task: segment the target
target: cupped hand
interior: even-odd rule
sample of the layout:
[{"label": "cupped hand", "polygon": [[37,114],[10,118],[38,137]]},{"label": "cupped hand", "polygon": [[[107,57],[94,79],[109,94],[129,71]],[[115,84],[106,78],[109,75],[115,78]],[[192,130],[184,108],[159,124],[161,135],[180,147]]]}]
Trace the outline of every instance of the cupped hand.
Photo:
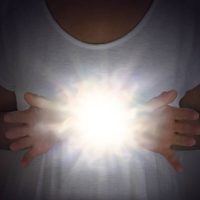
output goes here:
[{"label": "cupped hand", "polygon": [[146,111],[144,116],[141,120],[140,124],[143,124],[143,128],[137,134],[136,138],[140,147],[159,153],[164,156],[175,169],[177,171],[181,171],[182,167],[174,152],[173,152],[171,148],[173,145],[186,146],[194,146],[195,142],[194,136],[200,134],[200,125],[193,123],[189,123],[198,119],[199,115],[197,112],[190,109],[184,108],[178,108],[168,105],[175,100],[177,95],[176,91],[172,90],[173,91],[165,92],[149,101],[145,107],[144,111]]},{"label": "cupped hand", "polygon": [[12,128],[6,132],[6,136],[8,139],[12,139],[13,141],[10,146],[10,150],[16,151],[24,149],[28,149],[24,155],[21,161],[22,165],[25,166],[29,165],[32,160],[36,157],[47,152],[56,144],[64,139],[63,134],[65,131],[64,125],[66,121],[66,117],[64,113],[59,109],[57,105],[50,101],[49,101],[43,97],[30,93],[26,93],[25,98],[26,102],[30,105],[29,109],[22,111],[18,111],[7,113],[4,118],[5,122],[19,124],[19,126]]}]

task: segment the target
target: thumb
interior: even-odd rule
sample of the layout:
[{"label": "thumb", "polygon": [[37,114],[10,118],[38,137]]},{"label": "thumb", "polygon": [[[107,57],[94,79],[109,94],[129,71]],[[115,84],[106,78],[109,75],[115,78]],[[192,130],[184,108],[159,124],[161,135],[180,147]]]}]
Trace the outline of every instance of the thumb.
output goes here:
[{"label": "thumb", "polygon": [[171,103],[175,100],[177,96],[177,92],[174,90],[169,90],[171,91],[164,92],[159,95],[160,96],[155,97],[149,101],[148,101],[146,105],[147,105],[147,107],[154,110],[155,109],[157,109],[163,106],[165,106]]},{"label": "thumb", "polygon": [[37,107],[40,108],[49,108],[50,106],[50,102],[48,100],[41,96],[28,92],[26,92],[24,96],[25,101],[31,106]]}]

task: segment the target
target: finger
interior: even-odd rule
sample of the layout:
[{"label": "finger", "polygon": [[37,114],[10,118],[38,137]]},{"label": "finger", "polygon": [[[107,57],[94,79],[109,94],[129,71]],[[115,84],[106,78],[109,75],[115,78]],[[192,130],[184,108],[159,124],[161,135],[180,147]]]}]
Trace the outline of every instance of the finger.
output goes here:
[{"label": "finger", "polygon": [[31,147],[33,143],[33,142],[32,138],[28,137],[23,137],[25,138],[22,138],[14,142],[10,145],[10,149],[13,151],[16,151]]},{"label": "finger", "polygon": [[41,96],[28,92],[26,94],[25,92],[24,98],[29,105],[32,106],[40,108],[49,108],[50,106],[50,102],[48,100]]},{"label": "finger", "polygon": [[186,135],[200,135],[200,124],[198,123],[192,123],[189,121],[176,121],[174,125],[174,132],[175,132]]},{"label": "finger", "polygon": [[13,128],[7,131],[6,134],[5,134],[8,139],[16,139],[27,136],[28,134],[28,128],[24,127],[15,127],[17,128]]},{"label": "finger", "polygon": [[66,109],[63,105],[62,103],[58,103],[47,100],[46,98],[29,92],[27,92],[26,94],[25,92],[24,98],[27,103],[31,106],[36,107],[42,109],[54,110],[61,111],[66,110]]},{"label": "finger", "polygon": [[35,157],[39,155],[40,153],[38,151],[37,152],[35,148],[31,148],[31,149],[27,151],[24,155],[21,160],[21,163],[23,167],[27,167],[32,161]]},{"label": "finger", "polygon": [[196,144],[196,140],[192,137],[185,136],[181,135],[175,135],[173,143],[173,145],[184,146],[188,146],[188,147],[192,146]]},{"label": "finger", "polygon": [[191,109],[185,108],[178,108],[172,107],[174,115],[176,120],[196,120],[200,117],[199,116],[198,112],[195,111]]},{"label": "finger", "polygon": [[27,111],[12,111],[14,112],[9,112],[4,115],[4,122],[11,123],[27,123]]},{"label": "finger", "polygon": [[168,161],[171,165],[177,172],[181,172],[183,170],[182,167],[181,163],[179,161],[173,151],[169,149],[170,150],[168,150],[165,152],[161,153]]},{"label": "finger", "polygon": [[161,93],[160,95],[152,99],[148,102],[147,103],[147,107],[150,107],[148,108],[155,110],[153,109],[157,109],[163,106],[167,105],[171,103],[175,100],[177,96],[177,92],[174,90],[169,90],[171,91]]}]

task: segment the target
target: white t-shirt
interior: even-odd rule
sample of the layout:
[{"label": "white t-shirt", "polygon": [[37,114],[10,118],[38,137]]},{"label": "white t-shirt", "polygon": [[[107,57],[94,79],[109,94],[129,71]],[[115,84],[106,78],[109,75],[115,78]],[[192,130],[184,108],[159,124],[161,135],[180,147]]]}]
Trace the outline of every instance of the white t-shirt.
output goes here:
[{"label": "white t-shirt", "polygon": [[[23,98],[24,92],[29,91],[53,99],[60,93],[60,86],[69,87],[74,81],[86,79],[92,75],[99,77],[103,74],[111,77],[115,76],[124,80],[126,84],[136,86],[139,92],[138,98],[140,102],[144,102],[164,91],[175,88],[179,94],[175,106],[187,90],[199,84],[200,62],[200,2],[196,0],[171,0],[167,1],[161,0],[155,0],[146,15],[138,25],[125,36],[113,42],[99,45],[87,44],[77,40],[62,30],[52,17],[46,5],[44,0],[27,1],[23,0],[17,1],[3,0],[0,7],[0,85],[16,93],[18,109],[22,110],[28,108]],[[38,158],[26,169],[22,169],[19,164],[19,159],[24,152],[17,153],[0,151],[0,198],[5,199],[84,199],[175,199],[193,199],[200,196],[197,187],[200,183],[199,167],[200,163],[199,156],[199,151],[183,152],[178,153],[185,170],[182,174],[176,174],[166,160],[159,155],[145,151],[137,152],[133,151],[132,156],[119,160],[115,158],[103,161],[97,165],[86,163],[80,159],[80,153],[71,151],[69,147],[57,146],[47,154]]]}]

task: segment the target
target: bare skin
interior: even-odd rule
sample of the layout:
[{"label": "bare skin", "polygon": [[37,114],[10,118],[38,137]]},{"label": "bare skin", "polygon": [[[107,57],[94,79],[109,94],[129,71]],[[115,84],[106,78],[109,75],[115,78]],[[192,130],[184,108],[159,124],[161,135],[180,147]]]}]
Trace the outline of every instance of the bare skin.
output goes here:
[{"label": "bare skin", "polygon": [[[133,133],[133,140],[137,141],[137,146],[163,155],[177,171],[181,171],[182,168],[180,163],[171,149],[171,145],[190,146],[195,145],[194,135],[200,134],[200,125],[192,126],[186,120],[193,121],[197,120],[199,116],[198,113],[192,110],[167,106],[172,102],[173,102],[177,95],[175,91],[171,91],[163,93],[157,97],[154,98],[146,104],[144,106],[144,111],[148,113],[143,121],[142,117],[137,119],[143,124],[151,124],[152,128],[151,129],[138,130],[136,136]],[[59,142],[63,142],[70,137],[68,129],[61,130],[60,134],[58,131],[58,127],[62,127],[63,121],[66,125],[66,119],[67,113],[63,113],[63,111],[58,110],[56,104],[40,96],[34,94],[28,93],[24,96],[26,101],[30,106],[30,108],[24,111],[9,112],[4,116],[4,120],[8,123],[14,124],[18,124],[18,127],[10,128],[6,133],[7,138],[14,139],[10,147],[13,151],[16,151],[28,148],[28,149],[21,161],[22,165],[26,166],[36,157],[47,152],[48,151]],[[59,134],[63,137],[58,137]],[[131,149],[134,148],[130,146]]]},{"label": "bare skin", "polygon": [[[147,11],[151,4],[153,0],[102,0],[98,1],[90,0],[85,1],[79,0],[47,0],[47,4],[52,15],[60,26],[71,35],[79,40],[89,43],[105,43],[110,42],[119,38],[123,36],[137,25],[141,20]],[[5,131],[5,125],[3,121],[2,121],[4,113],[16,110],[16,97],[14,92],[5,89],[0,86],[0,109],[1,133]],[[8,149],[9,140],[5,138],[4,134],[0,134],[0,145],[1,149]]]},{"label": "bare skin", "polygon": [[137,25],[145,15],[151,4],[153,0],[98,0],[100,1],[88,0],[85,1],[81,0],[47,0],[47,4],[54,18],[61,27],[68,33],[79,40],[88,43],[105,43],[110,42],[122,37]]},{"label": "bare skin", "polygon": [[[97,1],[91,0],[48,0],[47,3],[52,15],[60,26],[67,32],[78,40],[88,43],[93,43],[95,44],[111,42],[123,36],[132,29],[141,21],[151,4],[153,0],[108,0],[110,1],[102,0]],[[33,118],[37,119],[35,110],[42,109],[38,112],[43,112],[43,108],[36,104],[33,97],[33,101],[29,102],[30,106],[28,112],[24,111],[28,115],[24,119],[28,120],[29,130],[28,132],[22,132],[17,129],[13,129],[19,132],[7,132],[7,137],[11,139],[18,139],[12,143],[10,147],[16,150],[31,147],[29,151],[25,155],[22,161],[24,165],[29,164],[34,157],[46,152],[54,145],[54,142],[47,140],[45,148],[42,148],[41,139],[38,134],[35,136],[31,125]],[[173,154],[166,154],[165,150],[169,150],[172,144],[187,146],[191,146],[191,141],[189,140],[175,142],[174,138],[177,138],[173,129],[170,129],[170,133],[172,137],[169,138],[166,149],[161,149],[163,143],[158,144],[157,149],[151,149],[164,155],[177,170],[180,170],[180,165]],[[5,91],[2,87],[0,91],[0,95],[5,97],[0,100],[0,112],[8,112],[16,110],[16,99],[14,93],[9,91]],[[13,115],[9,115],[4,119],[8,122],[15,122],[25,113],[23,112],[17,112]],[[184,118],[193,120],[193,116],[192,116],[186,112]],[[173,117],[168,120],[173,121],[170,119],[176,119],[176,115],[169,115]],[[171,108],[166,111],[172,113]],[[19,146],[13,147],[14,144]],[[20,122],[24,122],[22,118]],[[25,136],[27,140],[23,140]],[[10,144],[9,140],[6,144]],[[4,122],[2,127],[6,124]],[[193,130],[194,126],[190,128]],[[193,136],[188,139],[192,139]],[[19,135],[24,133],[24,135]],[[5,136],[3,136],[4,140]]]},{"label": "bare skin", "polygon": [[[187,91],[180,101],[180,107],[186,108],[190,108],[196,110],[199,114],[200,112],[200,84],[195,87]],[[196,141],[196,145],[193,146],[189,148],[185,148],[178,146],[180,147],[175,147],[175,149],[182,150],[199,150],[200,148],[200,137],[198,136],[195,137]],[[200,124],[200,119],[198,121],[194,121],[190,123],[196,124]]]}]

